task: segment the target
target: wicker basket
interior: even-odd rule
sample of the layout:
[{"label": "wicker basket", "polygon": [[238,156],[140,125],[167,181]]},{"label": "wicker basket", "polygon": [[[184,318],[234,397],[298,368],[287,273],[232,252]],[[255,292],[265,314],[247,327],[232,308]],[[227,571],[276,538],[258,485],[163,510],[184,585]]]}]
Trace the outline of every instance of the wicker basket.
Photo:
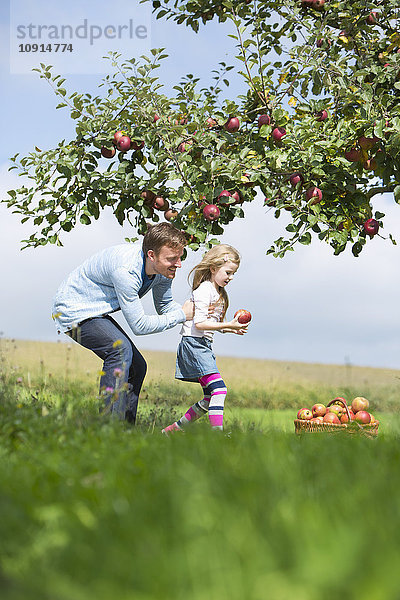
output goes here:
[{"label": "wicker basket", "polygon": [[369,437],[376,437],[378,434],[379,421],[367,424],[361,424],[355,421],[350,421],[350,413],[347,405],[345,401],[335,399],[328,403],[327,407],[335,403],[340,404],[345,408],[349,419],[348,423],[339,424],[310,422],[310,420],[305,420],[295,419],[294,422],[296,434],[325,432],[330,433],[337,433],[342,432],[352,434],[365,435]]}]

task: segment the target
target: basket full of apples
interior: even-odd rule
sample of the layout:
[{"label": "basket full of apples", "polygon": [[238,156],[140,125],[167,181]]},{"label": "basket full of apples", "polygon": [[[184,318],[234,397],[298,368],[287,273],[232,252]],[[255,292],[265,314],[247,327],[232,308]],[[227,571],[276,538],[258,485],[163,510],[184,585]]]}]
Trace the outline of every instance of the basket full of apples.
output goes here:
[{"label": "basket full of apples", "polygon": [[369,411],[369,401],[363,397],[355,397],[349,406],[344,398],[338,397],[324,405],[320,403],[315,404],[311,409],[303,408],[297,412],[297,417],[294,421],[295,429],[295,434],[321,432],[332,432],[359,433],[373,437],[377,436],[378,432],[379,423]]}]

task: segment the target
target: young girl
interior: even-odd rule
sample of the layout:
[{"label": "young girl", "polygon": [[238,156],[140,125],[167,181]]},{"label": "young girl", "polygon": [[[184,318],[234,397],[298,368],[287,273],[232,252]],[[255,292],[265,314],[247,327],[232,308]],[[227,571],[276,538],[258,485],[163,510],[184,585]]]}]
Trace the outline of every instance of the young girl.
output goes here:
[{"label": "young girl", "polygon": [[227,389],[218,369],[212,347],[213,331],[243,335],[247,330],[248,325],[241,325],[236,318],[229,322],[223,322],[229,303],[225,288],[232,279],[240,264],[240,257],[236,249],[226,244],[219,244],[207,252],[200,263],[192,269],[189,276],[194,272],[191,298],[195,306],[194,318],[184,323],[180,332],[182,336],[177,352],[176,371],[175,378],[186,381],[199,382],[203,389],[203,399],[197,402],[177,421],[162,430],[165,435],[177,430],[181,430],[208,412],[210,426],[215,429],[223,429],[223,417],[224,405]]}]

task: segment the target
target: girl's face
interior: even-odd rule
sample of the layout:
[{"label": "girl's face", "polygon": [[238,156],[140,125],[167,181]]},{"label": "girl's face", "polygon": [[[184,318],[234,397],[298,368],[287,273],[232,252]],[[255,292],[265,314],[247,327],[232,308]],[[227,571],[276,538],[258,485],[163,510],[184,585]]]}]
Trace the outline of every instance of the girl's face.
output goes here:
[{"label": "girl's face", "polygon": [[233,262],[228,260],[221,267],[217,268],[211,268],[211,281],[215,286],[224,287],[231,281],[239,266]]}]

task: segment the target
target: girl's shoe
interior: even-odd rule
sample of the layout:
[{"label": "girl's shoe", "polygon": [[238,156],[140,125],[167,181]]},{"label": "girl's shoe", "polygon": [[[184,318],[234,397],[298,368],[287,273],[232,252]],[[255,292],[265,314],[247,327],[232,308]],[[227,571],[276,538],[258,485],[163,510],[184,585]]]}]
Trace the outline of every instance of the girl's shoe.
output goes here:
[{"label": "girl's shoe", "polygon": [[174,423],[170,425],[163,429],[161,433],[168,436],[170,434],[175,432],[176,431],[182,431],[182,427],[181,429],[175,421]]}]

